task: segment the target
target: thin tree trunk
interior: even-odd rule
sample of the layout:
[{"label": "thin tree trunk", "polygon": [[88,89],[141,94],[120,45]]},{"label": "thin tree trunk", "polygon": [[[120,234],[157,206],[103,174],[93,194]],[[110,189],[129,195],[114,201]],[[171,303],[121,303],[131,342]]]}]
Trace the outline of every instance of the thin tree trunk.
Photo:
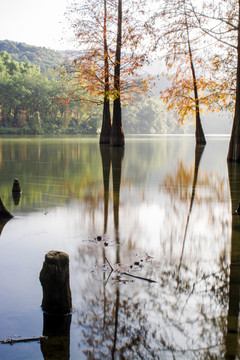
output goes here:
[{"label": "thin tree trunk", "polygon": [[[197,83],[196,75],[193,60],[191,46],[190,42],[189,31],[186,13],[186,9],[184,9],[185,15],[185,21],[187,33],[187,39],[188,45],[189,57],[192,74],[194,91],[195,111],[196,122],[196,126],[195,135],[196,143],[199,144],[205,145],[206,141],[203,130],[200,117],[199,105],[199,101]],[[184,1],[184,5],[185,7],[185,3]]]},{"label": "thin tree trunk", "polygon": [[239,16],[238,23],[238,43],[237,47],[238,51],[237,70],[237,80],[236,93],[235,112],[232,130],[229,146],[227,160],[233,162],[240,162],[240,0],[238,2],[238,18]]},{"label": "thin tree trunk", "polygon": [[121,101],[120,94],[121,96],[120,87],[120,76],[121,56],[121,52],[122,30],[122,0],[118,0],[118,20],[117,37],[116,54],[115,58],[114,81],[114,93],[113,114],[113,118],[110,144],[113,146],[124,146],[124,135],[122,125],[122,120]]},{"label": "thin tree trunk", "polygon": [[229,290],[228,297],[229,295],[228,312],[225,336],[225,343],[226,347],[225,354],[225,359],[228,360],[233,359],[237,359],[240,350],[239,339],[239,314],[240,306],[239,308],[240,296],[240,272],[239,268],[240,254],[240,245],[239,241],[240,231],[240,222],[239,215],[234,215],[234,211],[238,208],[239,202],[239,198],[235,195],[239,192],[239,187],[240,165],[237,163],[228,163],[228,171],[229,183],[231,199],[232,221],[231,248],[230,271],[229,275],[230,279],[229,284]]},{"label": "thin tree trunk", "polygon": [[110,111],[109,82],[109,59],[108,55],[107,36],[107,7],[106,0],[104,0],[104,27],[103,31],[104,43],[104,70],[105,74],[104,91],[104,99],[103,116],[101,132],[100,137],[100,143],[110,143],[111,131],[111,118]]}]

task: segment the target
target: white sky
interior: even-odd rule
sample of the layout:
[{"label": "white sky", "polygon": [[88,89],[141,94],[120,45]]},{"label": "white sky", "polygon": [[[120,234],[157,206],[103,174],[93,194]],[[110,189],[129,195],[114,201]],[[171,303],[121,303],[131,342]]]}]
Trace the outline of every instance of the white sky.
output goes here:
[{"label": "white sky", "polygon": [[0,0],[0,40],[10,40],[18,42],[23,42],[31,45],[42,46],[53,49],[71,49],[75,46],[66,38],[70,39],[69,25],[64,17],[64,13],[71,0]]}]

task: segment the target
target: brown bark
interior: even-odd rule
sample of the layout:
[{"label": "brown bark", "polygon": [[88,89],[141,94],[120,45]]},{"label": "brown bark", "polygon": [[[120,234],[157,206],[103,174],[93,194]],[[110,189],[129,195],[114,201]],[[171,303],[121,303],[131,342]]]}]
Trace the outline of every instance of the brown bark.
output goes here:
[{"label": "brown bark", "polygon": [[40,281],[43,289],[42,310],[49,314],[59,315],[63,315],[67,314],[71,312],[72,306],[71,292],[69,282],[69,257],[66,253],[59,251],[52,250],[48,252],[45,256],[45,260],[40,274]]},{"label": "brown bark", "polygon": [[194,92],[195,110],[196,126],[195,135],[196,143],[199,144],[205,145],[206,144],[206,140],[204,134],[201,122],[199,106],[199,100],[197,82],[195,70],[193,60],[191,46],[189,34],[188,24],[187,20],[186,11],[185,9],[185,19],[187,34],[188,49],[189,53],[190,65],[192,73]]},{"label": "brown bark", "polygon": [[225,356],[225,360],[236,359],[239,354],[240,349],[239,342],[239,314],[240,306],[239,308],[240,298],[240,270],[239,266],[240,258],[240,245],[239,241],[240,231],[240,219],[239,215],[235,212],[239,205],[239,200],[236,196],[239,190],[239,186],[240,166],[238,163],[228,163],[228,171],[229,183],[231,198],[232,220],[231,250],[230,276],[229,289],[229,301],[227,321],[227,329],[225,337],[226,351]]},{"label": "brown bark", "polygon": [[239,6],[238,13],[238,43],[237,47],[238,51],[237,70],[237,81],[236,92],[235,113],[233,123],[232,131],[229,145],[228,154],[227,160],[231,162],[240,162],[240,0],[238,2],[238,8]]},{"label": "brown bark", "polygon": [[111,131],[111,120],[110,109],[109,88],[110,90],[109,83],[109,59],[108,55],[107,36],[107,7],[106,0],[104,0],[104,27],[103,31],[104,43],[104,70],[105,74],[104,87],[104,99],[103,116],[101,132],[100,137],[100,142],[101,144],[106,143],[110,143]]},{"label": "brown bark", "polygon": [[124,136],[122,124],[121,98],[120,79],[121,54],[122,30],[122,0],[118,0],[118,23],[117,40],[115,60],[114,79],[114,91],[113,114],[113,118],[110,144],[113,146],[124,146]]}]

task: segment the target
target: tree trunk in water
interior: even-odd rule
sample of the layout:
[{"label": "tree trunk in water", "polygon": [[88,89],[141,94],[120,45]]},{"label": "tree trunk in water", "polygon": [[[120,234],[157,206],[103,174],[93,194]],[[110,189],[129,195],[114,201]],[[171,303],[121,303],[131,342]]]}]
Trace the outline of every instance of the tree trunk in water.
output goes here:
[{"label": "tree trunk in water", "polygon": [[[189,34],[188,22],[187,21],[186,9],[184,8],[185,17],[185,21],[187,34],[187,38],[189,55],[190,65],[192,73],[194,92],[195,109],[196,119],[196,127],[195,134],[196,144],[203,145],[207,144],[206,143],[206,142],[202,126],[200,117],[199,102],[198,92],[196,75],[193,60],[191,46]],[[185,6],[185,1],[184,4]]]},{"label": "tree trunk in water", "polygon": [[195,135],[196,143],[200,145],[205,145],[206,143],[206,141],[203,130],[200,117],[199,106],[198,100],[195,99],[196,107],[196,126]]},{"label": "tree trunk in water", "polygon": [[235,112],[232,130],[229,146],[227,160],[233,162],[240,162],[240,0],[239,0],[238,5],[239,3],[238,16],[239,16],[238,23],[238,42],[237,49],[238,53],[237,68],[237,78],[236,95]]},{"label": "tree trunk in water", "polygon": [[116,54],[115,59],[114,82],[114,92],[113,115],[113,120],[112,125],[110,145],[115,146],[124,146],[124,135],[122,125],[122,113],[121,109],[120,88],[120,76],[121,54],[121,49],[122,27],[122,0],[118,0],[118,30],[117,37]]},{"label": "tree trunk in water", "polygon": [[46,313],[54,315],[65,315],[71,313],[72,304],[71,291],[69,283],[69,256],[65,253],[60,251],[50,250],[45,256],[45,260],[42,269],[40,273],[40,280],[43,290],[42,308]]},{"label": "tree trunk in water", "polygon": [[188,36],[189,55],[190,59],[190,63],[192,74],[193,79],[194,95],[195,106],[196,118],[196,125],[195,134],[196,144],[203,145],[207,144],[206,143],[206,141],[203,130],[200,117],[199,102],[198,93],[197,82],[194,65],[193,62],[191,49],[189,37]]},{"label": "tree trunk in water", "polygon": [[108,144],[110,143],[111,133],[111,121],[110,108],[109,99],[108,99],[105,94],[104,100],[103,115],[103,116],[101,132],[100,137],[100,144]]},{"label": "tree trunk in water", "polygon": [[109,61],[108,56],[107,35],[107,9],[106,0],[104,0],[104,27],[103,31],[104,43],[104,70],[105,74],[104,93],[104,99],[103,116],[101,132],[100,137],[100,142],[101,144],[106,143],[110,143],[111,131],[111,118],[110,111],[109,90]]},{"label": "tree trunk in water", "polygon": [[232,221],[231,248],[231,252],[229,280],[229,293],[228,312],[225,336],[225,359],[237,359],[240,350],[239,339],[239,314],[240,306],[239,308],[240,298],[240,270],[239,266],[240,258],[240,245],[239,241],[240,231],[240,218],[238,214],[235,214],[235,210],[238,209],[240,199],[236,195],[239,189],[240,164],[236,163],[228,163],[228,171],[229,183],[231,199]]}]

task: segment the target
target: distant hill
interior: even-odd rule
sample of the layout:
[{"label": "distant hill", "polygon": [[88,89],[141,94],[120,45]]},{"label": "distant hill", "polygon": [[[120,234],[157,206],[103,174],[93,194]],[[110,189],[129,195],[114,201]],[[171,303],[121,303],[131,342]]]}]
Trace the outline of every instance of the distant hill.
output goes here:
[{"label": "distant hill", "polygon": [[41,72],[45,72],[48,69],[56,66],[60,66],[64,61],[64,57],[61,53],[54,50],[48,49],[44,47],[39,47],[16,42],[7,40],[0,40],[0,52],[5,51],[10,54],[13,60],[20,62],[29,62],[35,65],[40,66]]}]

